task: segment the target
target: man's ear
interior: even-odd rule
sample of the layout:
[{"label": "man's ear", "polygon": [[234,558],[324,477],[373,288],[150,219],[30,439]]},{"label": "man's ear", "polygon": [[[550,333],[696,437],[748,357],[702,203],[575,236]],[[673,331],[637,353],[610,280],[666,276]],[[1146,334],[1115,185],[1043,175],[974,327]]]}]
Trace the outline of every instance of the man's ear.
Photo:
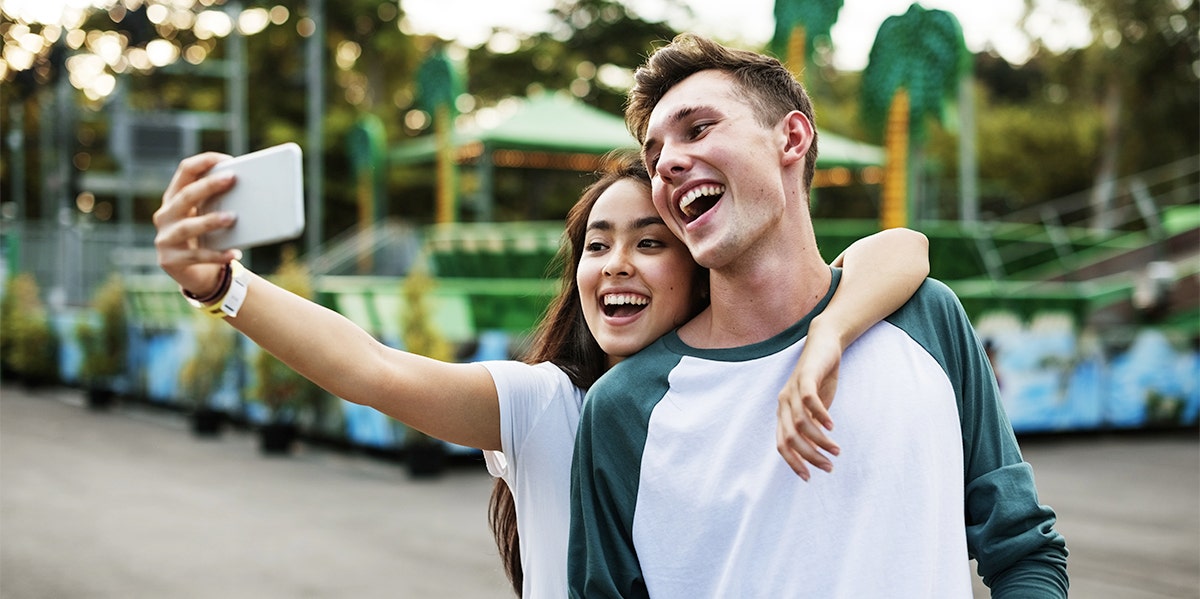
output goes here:
[{"label": "man's ear", "polygon": [[784,158],[785,162],[803,161],[814,139],[814,131],[811,121],[801,112],[793,110],[784,117],[782,125],[786,139],[784,149]]}]

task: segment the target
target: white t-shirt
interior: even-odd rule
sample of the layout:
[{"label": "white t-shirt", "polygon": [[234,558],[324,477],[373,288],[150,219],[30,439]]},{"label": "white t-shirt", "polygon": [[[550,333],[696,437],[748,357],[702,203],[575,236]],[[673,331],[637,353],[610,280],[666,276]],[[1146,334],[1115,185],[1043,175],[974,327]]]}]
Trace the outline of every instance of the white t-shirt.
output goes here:
[{"label": "white t-shirt", "polygon": [[570,519],[570,474],[574,445],[584,394],[561,369],[550,363],[532,365],[509,361],[482,362],[494,379],[499,398],[502,452],[485,451],[484,456],[490,472],[506,481],[512,491],[516,511],[522,567],[524,572],[523,595],[524,599],[561,598],[567,595],[567,547]]}]

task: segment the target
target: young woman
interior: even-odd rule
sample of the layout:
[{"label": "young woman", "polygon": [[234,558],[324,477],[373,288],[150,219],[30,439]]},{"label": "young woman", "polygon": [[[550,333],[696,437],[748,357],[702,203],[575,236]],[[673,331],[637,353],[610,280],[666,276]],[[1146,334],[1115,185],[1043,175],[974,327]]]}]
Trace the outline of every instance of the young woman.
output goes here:
[{"label": "young woman", "polygon": [[[232,225],[233,214],[196,215],[196,207],[233,186],[231,177],[204,176],[225,155],[204,154],[182,161],[155,215],[159,263],[197,307],[211,312],[240,298],[240,307],[225,311],[227,321],[286,364],[340,398],[369,406],[443,440],[484,450],[491,471],[500,477],[489,514],[514,589],[528,598],[565,596],[571,453],[585,391],[605,370],[691,318],[706,302],[706,276],[659,218],[650,200],[648,177],[636,156],[616,157],[603,177],[586,191],[568,216],[561,293],[552,303],[525,362],[445,363],[384,346],[345,317],[283,290],[237,266],[229,266],[238,252],[200,249],[196,240],[206,232]],[[838,448],[820,429],[833,426],[824,407],[832,398],[841,351],[860,333],[899,306],[912,294],[928,272],[925,237],[909,231],[892,231],[861,241],[847,251],[844,283],[811,342],[816,351],[803,353],[789,386],[781,392],[777,443],[786,461],[805,478],[804,460],[828,471],[833,465],[817,448],[836,455]]]}]

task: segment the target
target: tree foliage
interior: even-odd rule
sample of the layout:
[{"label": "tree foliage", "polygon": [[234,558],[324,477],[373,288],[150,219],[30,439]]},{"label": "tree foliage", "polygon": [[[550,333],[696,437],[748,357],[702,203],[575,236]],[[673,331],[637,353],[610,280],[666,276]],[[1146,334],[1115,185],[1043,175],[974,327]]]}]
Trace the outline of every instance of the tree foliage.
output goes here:
[{"label": "tree foliage", "polygon": [[916,144],[923,140],[926,121],[930,116],[942,122],[946,101],[956,93],[959,79],[969,64],[961,28],[956,18],[947,11],[926,9],[914,2],[905,14],[889,17],[881,25],[869,55],[869,62],[864,72],[861,92],[863,117],[869,132],[881,137],[892,98],[897,88],[904,87],[909,91],[911,134]]},{"label": "tree foliage", "polygon": [[[776,57],[783,58],[787,56],[792,31],[799,26],[805,30],[804,47],[805,62],[811,62],[815,53],[816,44],[818,40],[829,43],[829,35],[845,0],[775,0],[774,5],[775,28],[769,47]],[[803,69],[807,65],[794,65],[794,69]]]}]

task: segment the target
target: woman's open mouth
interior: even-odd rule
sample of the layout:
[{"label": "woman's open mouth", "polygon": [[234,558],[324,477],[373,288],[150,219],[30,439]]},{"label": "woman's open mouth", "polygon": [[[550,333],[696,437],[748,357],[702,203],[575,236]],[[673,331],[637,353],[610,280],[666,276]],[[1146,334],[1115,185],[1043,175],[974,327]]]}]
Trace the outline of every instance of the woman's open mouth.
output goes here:
[{"label": "woman's open mouth", "polygon": [[626,293],[620,293],[618,294],[608,294],[603,296],[602,300],[603,304],[602,309],[605,315],[609,317],[630,317],[640,312],[645,309],[649,302],[649,298],[640,294]]}]

